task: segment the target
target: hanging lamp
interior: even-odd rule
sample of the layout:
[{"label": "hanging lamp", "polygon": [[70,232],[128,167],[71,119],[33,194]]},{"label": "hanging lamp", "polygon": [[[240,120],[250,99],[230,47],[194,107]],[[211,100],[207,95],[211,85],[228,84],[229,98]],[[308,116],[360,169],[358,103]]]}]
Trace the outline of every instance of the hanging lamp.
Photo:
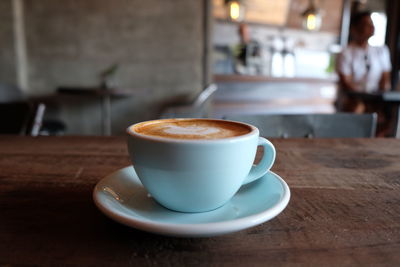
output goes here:
[{"label": "hanging lamp", "polygon": [[229,19],[232,21],[239,22],[243,21],[245,16],[245,7],[243,2],[245,1],[241,0],[225,0],[225,4],[227,9]]},{"label": "hanging lamp", "polygon": [[302,13],[303,21],[303,28],[309,31],[317,31],[319,30],[321,26],[322,20],[319,8],[316,7],[315,0],[309,0],[309,5],[306,10]]}]

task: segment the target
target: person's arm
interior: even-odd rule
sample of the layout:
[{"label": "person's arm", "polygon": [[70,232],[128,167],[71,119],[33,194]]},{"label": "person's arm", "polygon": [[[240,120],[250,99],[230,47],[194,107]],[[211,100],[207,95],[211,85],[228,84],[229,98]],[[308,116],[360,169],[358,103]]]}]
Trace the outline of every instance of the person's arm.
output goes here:
[{"label": "person's arm", "polygon": [[339,84],[341,88],[339,89],[346,91],[359,91],[358,87],[353,83],[351,67],[352,61],[352,59],[350,55],[346,49],[344,49],[341,53],[337,55],[336,60],[336,71],[338,75],[339,79]]},{"label": "person's arm", "polygon": [[386,91],[390,90],[391,86],[390,78],[391,74],[391,67],[390,54],[389,50],[387,46],[383,46],[380,51],[381,51],[380,56],[381,54],[381,63],[383,67],[383,71],[379,83],[379,91],[383,92]]},{"label": "person's arm", "polygon": [[352,82],[352,78],[350,75],[346,75],[340,72],[338,72],[339,80],[339,82],[343,90],[344,89],[346,91],[350,91],[354,92],[359,91],[356,85]]},{"label": "person's arm", "polygon": [[390,80],[390,72],[383,72],[381,78],[379,82],[379,91],[383,92],[386,91],[390,90],[391,85]]}]

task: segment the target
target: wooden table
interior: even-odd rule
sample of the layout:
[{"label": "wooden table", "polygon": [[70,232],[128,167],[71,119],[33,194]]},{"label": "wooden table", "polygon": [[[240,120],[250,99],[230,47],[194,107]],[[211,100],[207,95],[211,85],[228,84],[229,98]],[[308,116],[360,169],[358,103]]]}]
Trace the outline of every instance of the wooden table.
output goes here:
[{"label": "wooden table", "polygon": [[169,266],[214,265],[275,266],[284,265],[333,266],[400,265],[400,139],[271,139],[277,149],[277,160],[273,170],[284,178],[291,188],[292,198],[284,212],[274,219],[256,227],[220,237],[192,239],[164,237],[132,229],[110,220],[95,208],[91,195],[94,185],[107,174],[130,164],[127,154],[124,137],[22,137],[0,136],[0,266],[29,265],[48,266],[55,265],[102,266],[131,266],[154,265]]}]

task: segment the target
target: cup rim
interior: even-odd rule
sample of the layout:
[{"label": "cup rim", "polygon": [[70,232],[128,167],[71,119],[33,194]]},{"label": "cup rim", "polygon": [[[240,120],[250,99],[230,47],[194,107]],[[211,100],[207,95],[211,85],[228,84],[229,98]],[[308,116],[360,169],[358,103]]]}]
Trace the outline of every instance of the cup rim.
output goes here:
[{"label": "cup rim", "polygon": [[[126,131],[129,136],[136,137],[148,140],[163,142],[170,143],[191,143],[196,144],[215,143],[219,143],[234,142],[249,139],[255,135],[259,136],[259,131],[257,127],[247,123],[229,120],[218,119],[210,118],[169,118],[167,119],[160,119],[144,121],[133,124],[128,127]],[[178,120],[182,121],[187,120],[193,120],[214,121],[229,122],[243,125],[250,128],[252,130],[248,133],[243,135],[225,138],[215,139],[179,139],[164,137],[146,135],[138,133],[133,130],[134,127],[140,124],[155,122],[160,121],[168,121],[170,120]]]}]

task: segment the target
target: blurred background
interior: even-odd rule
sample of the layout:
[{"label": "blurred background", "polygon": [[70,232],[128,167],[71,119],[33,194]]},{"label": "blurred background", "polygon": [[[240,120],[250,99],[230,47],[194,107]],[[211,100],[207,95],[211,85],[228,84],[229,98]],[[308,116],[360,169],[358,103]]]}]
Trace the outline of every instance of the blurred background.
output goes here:
[{"label": "blurred background", "polygon": [[[0,0],[0,102],[7,103],[26,101],[36,106],[36,119],[38,104],[42,104],[39,135],[123,135],[127,126],[136,122],[163,117],[193,116],[222,118],[230,115],[261,114],[336,113],[334,105],[337,94],[337,76],[335,72],[335,57],[348,42],[350,17],[353,12],[364,9],[371,10],[376,33],[369,40],[370,45],[388,45],[392,63],[391,90],[395,90],[398,84],[400,47],[399,24],[400,7],[398,1],[392,0],[244,0],[178,0],[170,1],[154,0],[140,1],[113,0]],[[11,122],[17,115],[17,111],[2,111]],[[243,45],[250,49],[243,52]]]}]

